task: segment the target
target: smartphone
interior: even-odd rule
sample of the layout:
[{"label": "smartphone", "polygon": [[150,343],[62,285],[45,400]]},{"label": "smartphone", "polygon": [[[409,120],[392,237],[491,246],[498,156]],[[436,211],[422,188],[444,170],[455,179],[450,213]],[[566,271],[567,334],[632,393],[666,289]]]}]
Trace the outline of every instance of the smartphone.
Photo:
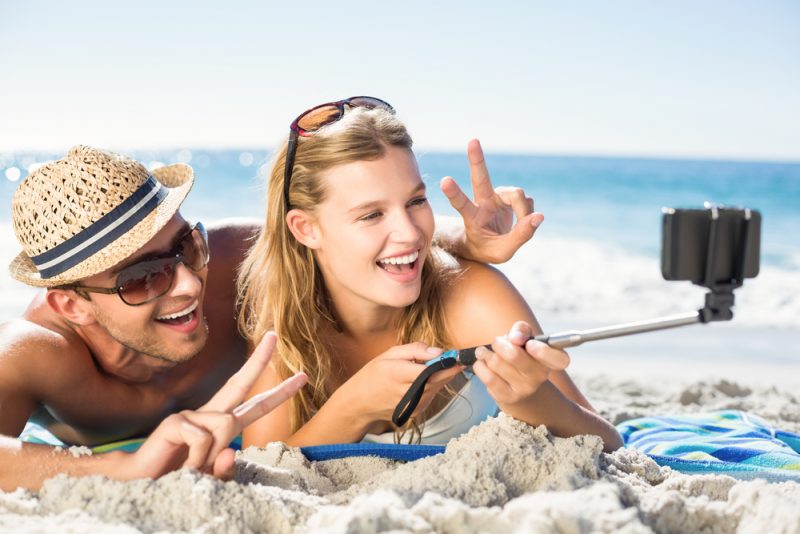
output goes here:
[{"label": "smartphone", "polygon": [[745,278],[753,278],[759,273],[761,215],[758,211],[745,208],[732,208],[707,205],[705,209],[685,209],[663,208],[661,270],[665,280],[687,280],[705,287],[711,287],[733,283],[739,286]]}]

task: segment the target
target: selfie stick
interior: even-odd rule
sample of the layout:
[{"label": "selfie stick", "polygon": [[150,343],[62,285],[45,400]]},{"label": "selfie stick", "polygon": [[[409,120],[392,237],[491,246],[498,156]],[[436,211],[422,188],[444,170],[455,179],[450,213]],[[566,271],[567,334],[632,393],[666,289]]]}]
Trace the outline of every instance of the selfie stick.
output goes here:
[{"label": "selfie stick", "polygon": [[[543,342],[554,348],[560,349],[577,346],[587,342],[685,326],[700,323],[731,320],[733,316],[732,307],[734,303],[733,290],[743,284],[745,260],[748,256],[750,214],[750,210],[745,210],[745,217],[742,223],[742,243],[735,262],[733,276],[730,280],[723,282],[713,281],[717,259],[716,252],[717,247],[719,215],[716,208],[710,208],[711,218],[704,279],[696,284],[711,289],[706,295],[704,308],[696,311],[648,320],[626,323],[582,331],[573,330],[552,334],[543,334],[527,339]],[[398,426],[404,425],[417,406],[422,396],[425,384],[434,373],[458,365],[469,366],[474,364],[477,360],[475,353],[477,346],[464,349],[447,351],[426,363],[426,369],[419,375],[395,409],[392,419],[393,423]],[[490,350],[492,345],[481,345]]]}]

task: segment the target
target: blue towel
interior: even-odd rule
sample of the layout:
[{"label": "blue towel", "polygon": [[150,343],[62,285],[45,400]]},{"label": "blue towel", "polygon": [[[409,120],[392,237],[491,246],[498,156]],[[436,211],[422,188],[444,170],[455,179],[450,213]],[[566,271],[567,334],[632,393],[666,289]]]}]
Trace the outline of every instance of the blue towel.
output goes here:
[{"label": "blue towel", "polygon": [[445,452],[445,446],[439,445],[388,444],[376,443],[356,443],[352,444],[338,444],[303,447],[301,451],[309,461],[321,461],[358,456],[376,456],[399,461],[410,461]]},{"label": "blue towel", "polygon": [[[636,418],[616,425],[627,447],[639,450],[654,459],[659,465],[668,466],[677,471],[693,474],[723,474],[742,479],[762,478],[772,482],[791,481],[800,482],[800,435],[775,428],[758,416],[735,410],[713,412],[690,415]],[[396,460],[409,461],[444,452],[444,446],[376,444],[372,443],[356,443],[301,448],[302,452],[312,462],[355,456],[378,456]],[[59,440],[40,426],[29,423],[20,437],[25,441],[64,446]],[[93,447],[93,452],[99,453],[114,450],[135,451],[144,439],[135,439]],[[238,438],[230,445],[236,449],[241,446]]]},{"label": "blue towel", "polygon": [[646,417],[626,421],[617,425],[626,447],[637,449],[653,458],[660,465],[668,466],[680,472],[691,473],[725,474],[740,479],[763,478],[774,482],[790,480],[800,482],[800,435],[777,429],[756,415],[734,410],[725,410],[691,415]]}]

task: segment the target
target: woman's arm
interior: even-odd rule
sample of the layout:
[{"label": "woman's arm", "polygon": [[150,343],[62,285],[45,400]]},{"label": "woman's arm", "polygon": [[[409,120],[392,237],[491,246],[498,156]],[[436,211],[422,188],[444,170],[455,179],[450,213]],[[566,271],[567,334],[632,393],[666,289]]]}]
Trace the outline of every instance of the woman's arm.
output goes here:
[{"label": "woman's arm", "polygon": [[[385,426],[390,420],[394,408],[419,374],[424,368],[423,362],[440,354],[442,350],[429,347],[422,343],[411,343],[405,345],[395,346],[374,358],[338,388],[312,418],[295,432],[291,432],[291,404],[286,403],[278,407],[258,421],[245,429],[243,433],[243,446],[264,446],[267,442],[280,441],[298,447],[327,444],[359,442],[368,432],[375,432],[373,425]],[[456,367],[440,373],[430,381],[415,413],[423,411],[435,395],[461,368]],[[270,389],[281,381],[281,377],[275,367],[270,365],[262,374],[253,387],[251,393]]]},{"label": "woman's arm", "polygon": [[[363,437],[370,422],[362,417],[360,413],[353,413],[351,409],[353,405],[345,402],[338,390],[331,397],[313,417],[294,434],[291,430],[292,403],[288,402],[278,407],[258,421],[243,430],[242,448],[253,446],[264,446],[270,442],[280,441],[292,446],[307,446],[336,443],[357,442]],[[262,374],[252,388],[251,394],[270,389],[281,382],[281,378],[274,365],[270,365]]]},{"label": "woman's arm", "polygon": [[465,272],[449,293],[446,300],[448,323],[458,347],[482,345],[494,340],[491,351],[479,349],[476,354],[480,360],[472,367],[503,411],[516,418],[534,425],[544,424],[555,434],[563,437],[589,433],[597,435],[603,439],[606,450],[614,450],[623,444],[616,429],[594,412],[590,405],[563,369],[568,362],[568,356],[562,351],[534,341],[524,342],[530,336],[541,332],[534,314],[510,282],[498,271],[485,265],[465,262]]},{"label": "woman's arm", "polygon": [[[243,448],[253,445],[263,446],[272,441],[284,441],[291,435],[290,426],[291,401],[278,406],[260,420],[244,428],[242,432],[242,444]],[[267,391],[278,385],[281,381],[281,377],[277,371],[273,360],[263,371],[252,386],[247,396],[251,398],[261,391]],[[279,357],[276,353],[275,360]]]}]

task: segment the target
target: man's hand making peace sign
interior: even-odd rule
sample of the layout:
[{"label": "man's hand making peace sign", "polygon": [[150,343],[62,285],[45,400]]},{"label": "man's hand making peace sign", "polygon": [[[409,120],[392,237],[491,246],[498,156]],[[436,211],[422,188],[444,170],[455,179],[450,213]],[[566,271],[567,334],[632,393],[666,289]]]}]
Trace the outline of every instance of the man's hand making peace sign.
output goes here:
[{"label": "man's hand making peace sign", "polygon": [[307,381],[306,375],[300,372],[270,390],[259,394],[243,403],[252,386],[271,358],[277,339],[273,332],[268,332],[248,360],[206,404],[196,411],[186,410],[169,416],[161,423],[134,454],[122,453],[118,458],[120,470],[110,476],[120,479],[157,478],[171,471],[184,467],[194,468],[226,480],[233,475],[234,451],[227,446],[246,426],[268,413],[296,393]]}]

